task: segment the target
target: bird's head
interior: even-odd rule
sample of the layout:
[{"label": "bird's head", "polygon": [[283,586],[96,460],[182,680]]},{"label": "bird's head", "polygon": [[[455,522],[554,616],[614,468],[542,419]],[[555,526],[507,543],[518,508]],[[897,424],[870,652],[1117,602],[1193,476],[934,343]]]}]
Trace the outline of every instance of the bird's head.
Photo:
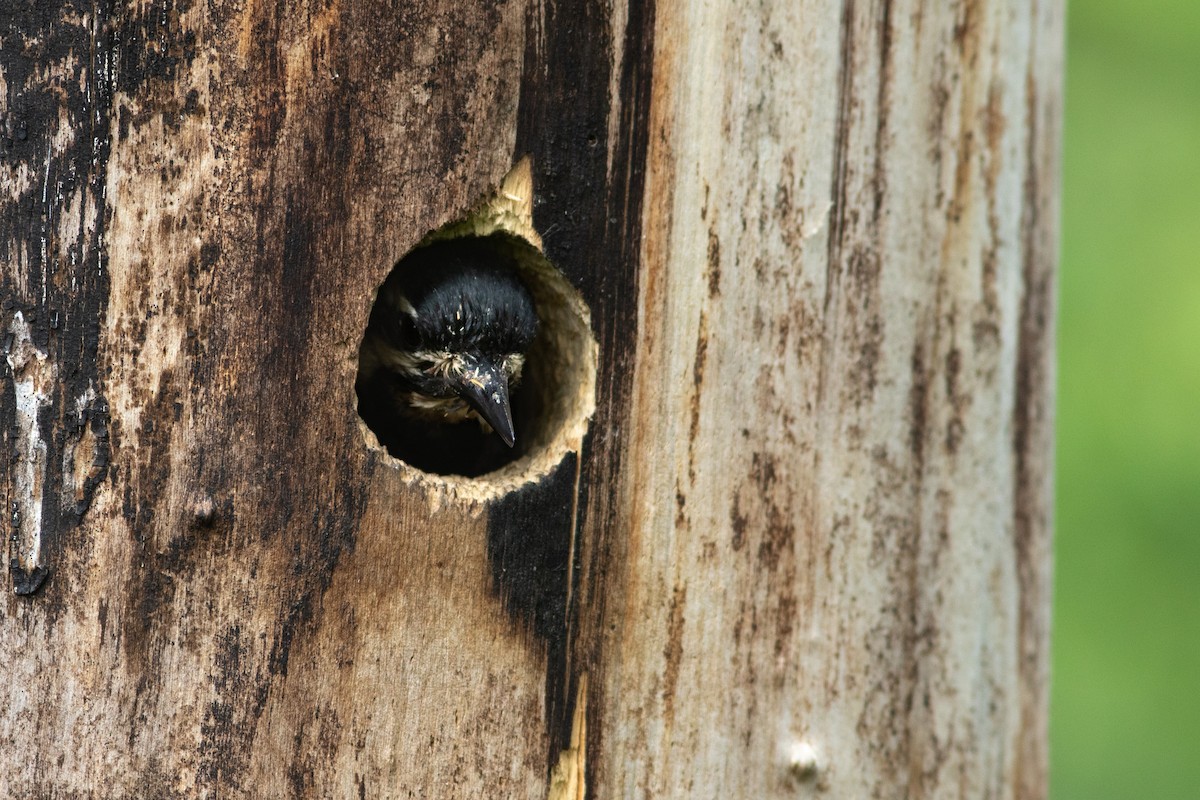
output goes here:
[{"label": "bird's head", "polygon": [[384,292],[384,349],[379,355],[382,365],[394,373],[402,388],[403,399],[411,412],[434,421],[458,422],[473,417],[487,423],[510,447],[516,442],[509,396],[510,388],[519,381],[527,352],[539,326],[534,303],[513,266],[497,259],[496,254],[463,244],[453,245],[453,241],[428,246]]}]

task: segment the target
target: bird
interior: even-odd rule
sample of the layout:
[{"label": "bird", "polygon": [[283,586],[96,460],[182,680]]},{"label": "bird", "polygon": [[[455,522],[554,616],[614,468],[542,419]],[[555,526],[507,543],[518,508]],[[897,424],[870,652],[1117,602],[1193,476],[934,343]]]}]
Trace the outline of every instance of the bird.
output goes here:
[{"label": "bird", "polygon": [[497,438],[510,449],[517,443],[510,395],[521,379],[526,357],[539,329],[536,305],[520,274],[508,236],[497,235],[439,240],[417,248],[400,261],[381,287],[361,347],[357,387],[360,413],[391,453],[423,469],[476,475],[495,466],[505,455],[492,444]]}]

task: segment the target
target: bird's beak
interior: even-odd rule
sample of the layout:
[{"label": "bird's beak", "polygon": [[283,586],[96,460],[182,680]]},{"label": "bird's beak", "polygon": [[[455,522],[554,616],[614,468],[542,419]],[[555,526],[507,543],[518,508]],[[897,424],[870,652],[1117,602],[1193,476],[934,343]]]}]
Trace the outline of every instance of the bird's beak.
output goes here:
[{"label": "bird's beak", "polygon": [[460,375],[456,391],[489,425],[510,448],[514,445],[515,437],[510,405],[507,377],[503,369],[485,359],[478,359]]}]

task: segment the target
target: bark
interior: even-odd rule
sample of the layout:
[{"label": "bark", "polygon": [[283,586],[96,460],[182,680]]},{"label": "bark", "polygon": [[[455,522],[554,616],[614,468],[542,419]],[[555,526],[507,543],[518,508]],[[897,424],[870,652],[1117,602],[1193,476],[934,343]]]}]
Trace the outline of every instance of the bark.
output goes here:
[{"label": "bark", "polygon": [[[1052,488],[1053,337],[1063,10],[1058,0],[566,3],[333,0],[313,4],[63,1],[0,4],[0,325],[4,332],[0,412],[11,587],[0,611],[0,793],[7,797],[795,797],[1045,797]],[[398,260],[431,231],[462,219],[528,154],[534,195],[520,200],[550,259],[587,305],[598,354],[593,414],[582,438],[565,417],[492,482],[424,477],[384,453],[356,414],[357,353],[377,289]],[[561,391],[587,411],[591,376],[573,371]]]}]

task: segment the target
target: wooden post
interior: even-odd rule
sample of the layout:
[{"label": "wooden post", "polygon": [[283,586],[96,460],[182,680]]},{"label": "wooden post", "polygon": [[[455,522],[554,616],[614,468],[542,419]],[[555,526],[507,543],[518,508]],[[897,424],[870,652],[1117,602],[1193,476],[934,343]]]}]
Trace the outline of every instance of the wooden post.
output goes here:
[{"label": "wooden post", "polygon": [[[1063,5],[1055,0],[564,3],[335,0],[314,3],[63,0],[0,16],[0,322],[4,335],[0,412],[11,582],[0,612],[0,793],[7,797],[670,798],[1045,797],[1055,276]],[[595,410],[583,436],[553,425],[498,482],[425,477],[387,456],[356,413],[357,352],[377,288],[402,256],[429,233],[469,214],[529,155],[533,235],[589,309],[598,368],[542,387]]]}]

